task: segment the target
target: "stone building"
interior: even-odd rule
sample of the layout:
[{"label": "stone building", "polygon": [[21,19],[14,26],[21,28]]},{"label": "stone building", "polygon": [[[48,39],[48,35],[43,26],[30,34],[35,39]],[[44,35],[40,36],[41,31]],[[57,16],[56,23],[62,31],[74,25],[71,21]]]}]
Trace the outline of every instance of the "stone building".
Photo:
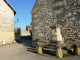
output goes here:
[{"label": "stone building", "polygon": [[[27,25],[26,30],[30,32],[31,36],[32,36],[32,25]],[[31,24],[32,24],[32,23],[31,22]]]},{"label": "stone building", "polygon": [[14,38],[15,38],[14,35],[14,16],[16,13],[16,12],[10,5],[6,0],[0,0],[0,45],[9,43],[13,42]]},{"label": "stone building", "polygon": [[25,30],[21,28],[20,28],[18,29],[17,30],[17,35],[22,36],[27,36],[31,35],[30,32]]},{"label": "stone building", "polygon": [[36,0],[36,2],[31,12],[32,14],[32,33],[33,45],[35,46],[37,41],[42,41],[46,44],[51,42],[52,38],[52,29],[50,27],[55,25],[58,24],[62,26],[60,29],[61,30],[61,34],[64,41],[65,39],[65,41],[70,39],[77,40],[75,39],[79,40],[80,36],[80,0]]},{"label": "stone building", "polygon": [[32,30],[32,25],[27,25],[26,28],[27,32],[28,31]]}]

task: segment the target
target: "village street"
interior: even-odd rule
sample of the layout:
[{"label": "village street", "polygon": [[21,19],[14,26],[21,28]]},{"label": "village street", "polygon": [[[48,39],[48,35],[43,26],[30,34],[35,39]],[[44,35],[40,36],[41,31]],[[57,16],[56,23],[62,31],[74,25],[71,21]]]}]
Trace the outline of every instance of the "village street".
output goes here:
[{"label": "village street", "polygon": [[60,59],[47,57],[37,55],[31,52],[30,53],[31,46],[30,48],[31,42],[31,40],[27,40],[21,39],[19,40],[23,42],[19,44],[15,43],[17,44],[12,44],[8,45],[0,46],[0,60],[80,60],[80,56],[74,57],[62,58]]}]

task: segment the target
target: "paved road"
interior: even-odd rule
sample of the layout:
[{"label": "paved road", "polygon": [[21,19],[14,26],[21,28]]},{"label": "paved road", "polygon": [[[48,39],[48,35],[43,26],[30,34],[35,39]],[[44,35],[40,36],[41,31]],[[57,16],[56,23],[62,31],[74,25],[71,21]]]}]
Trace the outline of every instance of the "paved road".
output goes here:
[{"label": "paved road", "polygon": [[[31,52],[30,53],[31,46],[30,48],[31,42],[31,40],[26,40],[20,39],[21,42],[22,40],[22,43],[18,44],[13,44],[2,46],[0,46],[0,60],[80,60],[80,56],[72,57],[66,58],[62,58],[60,59],[47,57],[37,55]],[[23,42],[23,41],[24,41],[25,42]]]}]

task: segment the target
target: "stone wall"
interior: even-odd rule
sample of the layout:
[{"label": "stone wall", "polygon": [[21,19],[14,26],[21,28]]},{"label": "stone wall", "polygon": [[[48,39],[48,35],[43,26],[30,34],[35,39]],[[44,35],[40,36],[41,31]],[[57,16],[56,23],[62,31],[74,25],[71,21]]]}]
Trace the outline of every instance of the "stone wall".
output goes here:
[{"label": "stone wall", "polygon": [[14,13],[10,7],[3,1],[5,0],[0,0],[0,45],[1,45],[3,40],[5,39],[5,43],[7,43],[5,44],[13,42],[14,38]]},{"label": "stone wall", "polygon": [[31,35],[30,32],[20,28],[21,29],[17,29],[17,35],[23,36],[27,36]]},{"label": "stone wall", "polygon": [[[50,27],[52,25],[58,24],[62,26],[61,31],[63,37],[68,38],[66,37],[71,38],[73,37],[74,39],[76,36],[75,35],[76,31],[78,34],[77,34],[79,38],[80,30],[79,32],[80,28],[79,29],[80,25],[80,6],[79,8],[80,4],[79,0],[75,1],[77,0],[37,0],[33,8],[31,14],[32,12],[32,33],[33,43],[35,46],[35,42],[39,40],[44,42],[45,43],[50,43],[51,39],[52,31]],[[70,35],[69,34],[72,34],[72,36]],[[67,35],[68,34],[68,37]]]}]

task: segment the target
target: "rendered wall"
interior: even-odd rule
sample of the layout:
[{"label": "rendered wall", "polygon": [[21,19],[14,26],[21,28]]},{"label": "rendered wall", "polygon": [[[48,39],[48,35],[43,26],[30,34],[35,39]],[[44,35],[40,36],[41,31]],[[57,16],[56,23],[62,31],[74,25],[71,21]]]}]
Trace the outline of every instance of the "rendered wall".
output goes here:
[{"label": "rendered wall", "polygon": [[5,39],[5,43],[7,43],[5,44],[13,42],[14,38],[14,30],[13,32],[14,28],[14,13],[10,8],[4,1],[5,0],[0,0],[0,46],[2,43],[3,39]]}]

